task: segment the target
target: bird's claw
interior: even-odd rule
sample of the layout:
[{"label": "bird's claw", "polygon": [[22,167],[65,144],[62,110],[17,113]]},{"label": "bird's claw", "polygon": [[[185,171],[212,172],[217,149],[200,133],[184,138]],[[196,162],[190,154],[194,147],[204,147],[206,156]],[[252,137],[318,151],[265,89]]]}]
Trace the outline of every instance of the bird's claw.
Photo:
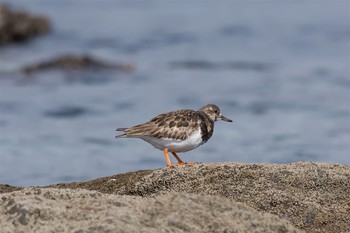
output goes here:
[{"label": "bird's claw", "polygon": [[174,168],[180,166],[192,164],[196,164],[199,162],[183,162],[181,163],[180,163],[168,165],[169,168]]}]

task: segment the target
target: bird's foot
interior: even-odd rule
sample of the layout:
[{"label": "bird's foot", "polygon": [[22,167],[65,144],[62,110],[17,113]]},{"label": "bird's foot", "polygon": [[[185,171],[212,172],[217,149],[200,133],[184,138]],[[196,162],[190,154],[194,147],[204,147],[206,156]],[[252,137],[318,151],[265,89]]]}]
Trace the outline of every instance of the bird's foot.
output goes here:
[{"label": "bird's foot", "polygon": [[191,164],[196,164],[199,162],[181,162],[180,164],[180,162],[176,164],[171,164],[167,166],[170,167],[175,167]]},{"label": "bird's foot", "polygon": [[200,162],[184,162],[184,164],[198,164]]}]

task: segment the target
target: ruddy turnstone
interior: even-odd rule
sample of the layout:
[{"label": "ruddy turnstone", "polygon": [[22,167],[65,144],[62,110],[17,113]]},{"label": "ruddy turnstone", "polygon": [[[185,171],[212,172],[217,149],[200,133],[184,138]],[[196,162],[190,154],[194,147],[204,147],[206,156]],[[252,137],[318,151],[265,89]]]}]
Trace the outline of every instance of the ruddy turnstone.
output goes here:
[{"label": "ruddy turnstone", "polygon": [[[214,127],[214,121],[221,120],[228,122],[233,122],[221,114],[219,107],[213,104],[209,104],[204,106],[197,111],[188,109],[169,112],[161,114],[155,117],[148,122],[128,128],[119,128],[115,131],[123,131],[124,134],[115,136],[115,138],[139,138],[151,144],[155,147],[163,151],[167,162],[167,166],[169,167],[186,164],[186,163],[182,161],[176,153],[179,152],[186,152],[194,149],[207,142],[213,133]],[[167,153],[170,151],[178,162],[177,164],[172,164]]]}]

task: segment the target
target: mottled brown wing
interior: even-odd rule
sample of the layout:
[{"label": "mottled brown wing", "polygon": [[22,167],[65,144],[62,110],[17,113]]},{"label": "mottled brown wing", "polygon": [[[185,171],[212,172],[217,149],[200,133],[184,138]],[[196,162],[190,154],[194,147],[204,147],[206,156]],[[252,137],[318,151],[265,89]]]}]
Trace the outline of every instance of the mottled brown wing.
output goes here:
[{"label": "mottled brown wing", "polygon": [[201,116],[197,111],[191,110],[181,110],[177,111],[161,114],[149,121],[149,122],[125,129],[126,137],[151,136],[157,138],[165,137],[166,138],[170,138],[178,140],[184,140],[198,129],[201,120]]}]

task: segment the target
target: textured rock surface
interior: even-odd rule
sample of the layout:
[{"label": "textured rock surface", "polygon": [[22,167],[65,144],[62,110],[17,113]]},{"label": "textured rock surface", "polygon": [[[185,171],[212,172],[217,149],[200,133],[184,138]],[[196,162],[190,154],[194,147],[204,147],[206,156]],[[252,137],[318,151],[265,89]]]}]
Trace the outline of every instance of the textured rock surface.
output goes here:
[{"label": "textured rock surface", "polygon": [[21,187],[17,187],[4,184],[0,184],[0,194],[3,193],[11,192],[19,190],[23,189]]},{"label": "textured rock surface", "polygon": [[262,212],[268,212],[279,216],[292,222],[295,226],[308,232],[345,232],[350,231],[350,166],[345,165],[302,162],[295,163],[274,165],[275,164],[251,164],[229,163],[187,165],[173,169],[163,169],[152,171],[144,171],[140,173],[129,173],[130,183],[124,173],[120,179],[119,176],[107,177],[88,182],[59,185],[53,187],[86,187],[92,190],[120,194],[143,196],[149,196],[177,192],[182,192],[198,194],[209,194],[228,198],[232,200],[244,203]]},{"label": "textured rock surface", "polygon": [[124,194],[132,194],[146,196],[162,193],[181,192],[207,194],[220,196],[244,203],[260,211],[272,213],[290,221],[296,226],[309,232],[335,232],[350,231],[350,167],[343,165],[311,163],[296,163],[279,165],[265,164],[242,164],[229,163],[225,164],[202,164],[174,169],[157,170],[145,177],[135,185],[133,190],[118,190],[117,193]]},{"label": "textured rock surface", "polygon": [[11,193],[1,194],[0,203],[0,224],[2,228],[1,232],[133,232],[300,232],[288,222],[270,214],[263,214],[241,203],[238,203],[222,197],[197,195],[193,194],[169,194],[152,198],[114,195],[79,189],[74,190],[62,189],[55,189],[27,188]]},{"label": "textured rock surface", "polygon": [[[131,200],[153,200],[156,204],[160,195],[176,195],[173,193],[188,193],[194,195],[211,195],[221,205],[240,202],[249,206],[262,213],[270,213],[289,221],[296,227],[307,232],[350,232],[350,166],[345,165],[302,162],[286,164],[249,164],[231,163],[201,164],[189,165],[168,169],[151,170],[134,172],[96,179],[91,181],[52,185],[50,187],[66,189],[84,189],[95,190],[103,193],[123,195],[124,198],[131,198]],[[183,203],[176,203],[180,201],[174,197],[173,204],[180,208],[174,219],[191,218],[182,211],[187,208],[200,208]],[[162,204],[160,209],[152,209],[151,215],[156,215],[155,219],[159,218],[159,213],[164,214],[172,213],[173,207]],[[0,189],[0,193],[10,192],[19,188],[2,185]],[[191,196],[184,195],[184,202],[191,201]],[[250,226],[249,232],[255,231],[255,223]],[[216,203],[212,205],[214,211],[224,207],[217,207]],[[163,208],[169,212],[159,212]],[[158,225],[162,227],[170,225]],[[229,204],[226,208],[231,208]]]},{"label": "textured rock surface", "polygon": [[17,42],[24,41],[30,38],[41,34],[46,33],[51,29],[51,25],[48,19],[44,17],[40,16],[34,16],[29,14],[25,12],[17,12],[12,10],[8,7],[0,4],[0,45],[9,43],[13,42]]}]

